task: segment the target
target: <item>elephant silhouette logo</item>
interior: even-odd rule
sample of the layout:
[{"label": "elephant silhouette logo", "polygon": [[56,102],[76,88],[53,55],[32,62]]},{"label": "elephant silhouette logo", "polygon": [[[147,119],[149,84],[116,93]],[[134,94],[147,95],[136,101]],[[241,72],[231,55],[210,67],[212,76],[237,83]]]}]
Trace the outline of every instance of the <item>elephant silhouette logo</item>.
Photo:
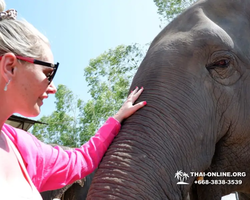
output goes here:
[{"label": "elephant silhouette logo", "polygon": [[178,184],[182,184],[180,185],[186,184],[190,184],[186,182],[183,182],[189,178],[189,175],[187,173],[183,172],[181,171],[183,170],[180,170],[175,173],[175,178],[176,178],[180,181],[176,183]]}]

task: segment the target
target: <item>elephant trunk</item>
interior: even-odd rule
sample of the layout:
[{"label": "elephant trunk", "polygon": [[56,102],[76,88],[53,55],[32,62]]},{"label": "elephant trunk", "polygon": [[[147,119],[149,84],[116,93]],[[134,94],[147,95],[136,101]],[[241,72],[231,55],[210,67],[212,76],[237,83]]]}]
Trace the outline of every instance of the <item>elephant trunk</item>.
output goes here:
[{"label": "elephant trunk", "polygon": [[[175,178],[175,174],[178,170],[182,170],[187,173],[191,171],[200,171],[207,168],[210,164],[214,151],[214,147],[210,148],[215,143],[214,129],[217,127],[212,127],[207,124],[208,118],[213,119],[211,109],[206,106],[207,100],[200,95],[205,95],[199,87],[198,94],[197,90],[189,89],[184,91],[186,87],[174,85],[181,88],[174,88],[170,78],[169,84],[164,85],[159,81],[149,81],[141,82],[141,85],[145,86],[145,90],[138,101],[146,100],[148,102],[147,106],[138,111],[124,122],[120,132],[111,145],[105,155],[96,173],[89,191],[87,199],[181,199],[185,198],[190,187],[177,185],[178,180]],[[186,182],[191,185],[194,178],[190,177]],[[180,91],[185,94],[180,96]],[[208,134],[211,138],[206,138]]]}]

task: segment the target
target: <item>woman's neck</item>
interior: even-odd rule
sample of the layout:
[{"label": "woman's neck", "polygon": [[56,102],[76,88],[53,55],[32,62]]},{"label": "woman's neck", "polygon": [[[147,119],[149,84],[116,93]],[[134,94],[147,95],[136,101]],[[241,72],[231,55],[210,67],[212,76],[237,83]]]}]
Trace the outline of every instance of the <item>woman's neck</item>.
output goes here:
[{"label": "woman's neck", "polygon": [[10,105],[9,97],[4,93],[4,91],[1,93],[0,91],[0,103],[1,107],[0,112],[0,128],[2,129],[3,124],[4,124],[9,117],[14,113],[13,110],[14,112],[13,107],[13,105]]},{"label": "woman's neck", "polygon": [[0,111],[0,130],[2,130],[2,128],[7,119],[13,114],[8,113],[10,114],[5,113],[2,111]]}]

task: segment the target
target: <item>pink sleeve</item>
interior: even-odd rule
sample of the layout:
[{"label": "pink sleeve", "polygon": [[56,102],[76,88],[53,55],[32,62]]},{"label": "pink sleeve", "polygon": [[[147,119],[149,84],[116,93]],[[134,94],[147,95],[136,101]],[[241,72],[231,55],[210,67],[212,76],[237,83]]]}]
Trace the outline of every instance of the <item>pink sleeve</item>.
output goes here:
[{"label": "pink sleeve", "polygon": [[90,140],[79,148],[72,150],[64,150],[59,147],[52,147],[40,141],[32,135],[26,132],[7,125],[3,126],[3,131],[7,134],[17,147],[25,162],[29,174],[34,184],[40,192],[44,191],[57,189],[62,187],[86,176],[91,173],[96,169],[104,154],[116,135],[117,135],[120,129],[120,123],[113,118],[109,118],[106,122]]}]

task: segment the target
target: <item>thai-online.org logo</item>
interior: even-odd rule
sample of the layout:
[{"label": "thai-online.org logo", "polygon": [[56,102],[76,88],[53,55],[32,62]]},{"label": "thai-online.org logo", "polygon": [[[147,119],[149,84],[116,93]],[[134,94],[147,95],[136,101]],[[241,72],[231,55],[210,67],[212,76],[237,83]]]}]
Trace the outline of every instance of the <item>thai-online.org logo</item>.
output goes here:
[{"label": "thai-online.org logo", "polygon": [[185,182],[189,177],[189,175],[187,173],[183,172],[181,171],[183,170],[180,170],[175,173],[175,177],[178,181],[177,184],[188,184],[190,183]]},{"label": "thai-online.org logo", "polygon": [[[189,184],[187,180],[191,177],[195,177],[195,179],[194,183],[197,184],[221,184],[242,184],[242,179],[239,177],[246,177],[246,172],[191,172],[187,173],[182,171],[183,170],[177,170],[174,177],[175,178],[179,181],[176,183],[182,185]],[[213,178],[206,179],[205,181],[205,177],[211,177]]]}]

